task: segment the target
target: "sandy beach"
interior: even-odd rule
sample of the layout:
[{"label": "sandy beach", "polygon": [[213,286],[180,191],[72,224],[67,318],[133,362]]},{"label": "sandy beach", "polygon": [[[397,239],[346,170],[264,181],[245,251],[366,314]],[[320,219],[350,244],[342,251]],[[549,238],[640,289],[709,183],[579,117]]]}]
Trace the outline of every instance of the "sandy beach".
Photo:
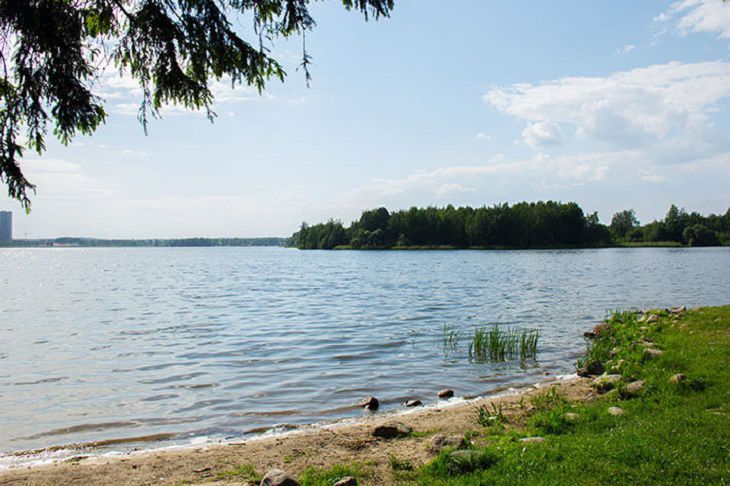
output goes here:
[{"label": "sandy beach", "polygon": [[[363,464],[368,474],[360,484],[396,484],[388,461],[391,455],[419,466],[435,455],[428,447],[433,435],[460,436],[469,431],[479,432],[480,427],[476,420],[476,409],[481,406],[500,406],[512,425],[519,427],[531,410],[530,398],[553,387],[559,388],[560,393],[572,400],[581,401],[591,400],[594,395],[587,379],[572,378],[561,380],[547,380],[537,385],[500,396],[480,398],[438,407],[422,407],[402,413],[375,414],[355,421],[308,428],[284,435],[264,437],[233,443],[137,452],[123,455],[79,456],[50,464],[21,467],[0,472],[0,485],[48,485],[71,484],[120,485],[164,484],[249,484],[237,476],[222,477],[242,464],[249,465],[262,475],[271,468],[280,468],[294,475],[311,466],[326,468],[336,464]],[[409,437],[390,439],[372,437],[372,429],[379,425],[400,423],[412,428],[413,432]],[[479,444],[478,432],[473,440]]]}]

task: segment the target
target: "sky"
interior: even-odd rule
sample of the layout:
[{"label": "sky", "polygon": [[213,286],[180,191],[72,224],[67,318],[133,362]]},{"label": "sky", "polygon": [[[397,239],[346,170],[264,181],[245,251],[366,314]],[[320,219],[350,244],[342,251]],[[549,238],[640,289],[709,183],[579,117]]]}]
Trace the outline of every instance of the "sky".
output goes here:
[{"label": "sky", "polygon": [[[136,116],[141,97],[134,82],[112,70],[94,87],[105,100],[109,119],[93,136],[81,136],[65,147],[49,137],[48,151],[41,156],[28,154],[21,166],[38,189],[27,216],[16,201],[0,195],[0,210],[13,210],[15,238],[74,236],[109,238],[141,238],[290,236],[302,222],[317,223],[334,217],[348,224],[363,210],[384,205],[390,209],[447,204],[476,206],[543,200],[575,201],[607,223],[614,212],[632,207],[643,224],[663,217],[672,202],[691,211],[724,213],[730,205],[730,6],[720,0],[640,1],[632,0],[539,2],[519,0],[397,0],[391,18],[367,22],[334,0],[311,5],[317,25],[305,40],[314,64],[309,88],[300,69],[301,39],[277,40],[271,50],[289,72],[285,83],[272,81],[265,93],[220,82],[215,85],[217,119],[212,124],[203,115],[173,106],[163,111],[163,119],[151,121],[146,136]],[[238,29],[247,36],[251,29],[240,19]]]}]

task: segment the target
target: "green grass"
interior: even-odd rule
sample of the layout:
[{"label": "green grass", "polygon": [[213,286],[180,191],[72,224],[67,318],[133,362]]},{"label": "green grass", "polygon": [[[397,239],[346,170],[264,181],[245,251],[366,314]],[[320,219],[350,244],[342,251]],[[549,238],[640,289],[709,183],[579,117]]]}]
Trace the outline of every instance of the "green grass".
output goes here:
[{"label": "green grass", "polygon": [[313,467],[306,468],[301,474],[299,479],[301,486],[331,486],[340,480],[346,477],[351,476],[358,480],[370,477],[370,473],[358,464],[351,464],[347,465],[336,465],[328,469]]},{"label": "green grass", "polygon": [[[621,390],[626,383],[639,379],[648,383],[640,397],[622,401],[620,393],[610,393],[588,404],[571,403],[555,391],[549,391],[532,399],[532,413],[525,426],[481,444],[474,454],[456,454],[447,450],[431,462],[419,468],[407,483],[429,485],[536,484],[585,485],[623,484],[730,484],[730,306],[691,310],[678,318],[662,311],[654,311],[660,321],[652,323],[639,322],[636,312],[614,312],[607,320],[609,325],[589,347],[588,359],[600,360],[605,367],[622,376]],[[660,358],[644,360],[642,340],[653,340],[653,346],[664,351]],[[542,436],[546,442],[529,444],[520,442],[519,437]],[[679,384],[670,383],[668,378],[677,373],[686,374],[687,380]],[[623,416],[612,416],[606,410],[614,405],[625,410]],[[575,414],[569,422],[565,413]]]},{"label": "green grass", "polygon": [[216,474],[215,479],[218,480],[241,480],[256,483],[260,482],[262,480],[262,476],[249,464],[241,464],[231,470]]},{"label": "green grass", "polygon": [[504,328],[495,324],[489,331],[483,327],[474,328],[474,333],[468,345],[468,354],[470,361],[482,362],[489,361],[504,361],[518,357],[523,360],[536,357],[539,337],[539,330],[513,330],[508,327]]}]

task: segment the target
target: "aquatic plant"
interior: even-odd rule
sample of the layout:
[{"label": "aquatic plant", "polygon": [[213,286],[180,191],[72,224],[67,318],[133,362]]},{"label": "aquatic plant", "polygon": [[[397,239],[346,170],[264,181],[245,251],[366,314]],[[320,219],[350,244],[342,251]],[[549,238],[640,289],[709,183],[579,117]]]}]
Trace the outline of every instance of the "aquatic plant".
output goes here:
[{"label": "aquatic plant", "polygon": [[523,360],[536,357],[539,338],[539,330],[515,330],[508,328],[503,328],[495,324],[489,331],[482,327],[476,328],[469,343],[468,352],[470,361],[484,362],[489,360],[494,361],[504,361],[518,357]]}]

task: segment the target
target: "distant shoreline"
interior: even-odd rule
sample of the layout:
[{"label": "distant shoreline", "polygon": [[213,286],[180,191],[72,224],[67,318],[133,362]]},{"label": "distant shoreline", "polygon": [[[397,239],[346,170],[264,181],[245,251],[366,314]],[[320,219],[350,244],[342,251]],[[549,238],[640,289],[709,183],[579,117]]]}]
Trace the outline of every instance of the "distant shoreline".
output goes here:
[{"label": "distant shoreline", "polygon": [[59,238],[39,239],[19,239],[8,241],[0,241],[0,248],[66,248],[81,247],[85,248],[94,247],[220,247],[282,247],[291,246],[291,239],[280,237],[236,238],[201,238],[155,239],[106,239],[71,237],[63,237]]}]

